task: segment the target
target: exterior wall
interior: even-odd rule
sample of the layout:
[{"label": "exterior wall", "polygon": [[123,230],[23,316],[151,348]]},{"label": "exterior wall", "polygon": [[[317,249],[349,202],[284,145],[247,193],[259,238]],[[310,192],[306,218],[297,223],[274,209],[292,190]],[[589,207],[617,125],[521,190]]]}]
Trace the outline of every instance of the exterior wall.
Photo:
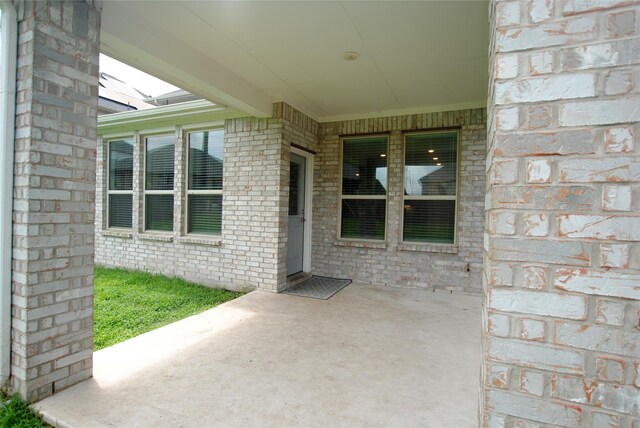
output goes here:
[{"label": "exterior wall", "polygon": [[181,127],[175,127],[176,138],[174,212],[174,229],[172,233],[152,233],[143,231],[143,137],[138,131],[135,135],[137,143],[134,149],[134,204],[133,227],[131,233],[106,229],[106,141],[101,142],[98,152],[96,239],[96,263],[100,265],[140,269],[184,278],[211,286],[239,289],[259,288],[270,291],[280,291],[286,287],[286,255],[289,159],[291,142],[299,146],[314,147],[316,143],[317,124],[284,103],[274,105],[274,117],[266,119],[248,118],[226,120],[225,126],[222,236],[205,238],[186,235],[184,231],[186,200],[185,184],[186,146],[187,142]]},{"label": "exterior wall", "polygon": [[[476,293],[481,293],[482,243],[484,215],[485,160],[486,144],[486,111],[481,109],[346,121],[321,124],[318,154],[315,159],[314,186],[312,269],[314,273],[326,276],[350,278],[358,282],[462,291]],[[429,244],[401,243],[401,226],[403,207],[403,132],[411,131],[449,129],[460,129],[459,176],[457,246]],[[389,175],[387,226],[387,237],[384,243],[338,240],[338,229],[340,210],[340,138],[370,133],[390,134],[390,142],[388,161]]]},{"label": "exterior wall", "polygon": [[484,427],[551,426],[574,427],[640,427],[640,302],[640,158],[637,139],[640,134],[640,7],[637,2],[538,1],[526,2],[493,1],[490,92],[487,214],[484,262],[485,300],[481,416]]},{"label": "exterior wall", "polygon": [[11,388],[30,400],[40,399],[92,375],[93,329],[93,267],[96,118],[98,86],[98,64],[101,4],[91,1],[46,1],[30,2],[16,1],[19,17],[18,91],[17,95],[13,245],[13,267]]},{"label": "exterior wall", "polygon": [[310,152],[316,152],[318,144],[318,123],[285,103],[277,103],[275,107],[274,114],[280,121],[282,125],[281,179],[280,186],[284,190],[280,195],[280,208],[279,217],[280,227],[278,239],[279,267],[278,292],[287,288],[287,249],[288,235],[289,181],[291,153],[291,148],[295,147]]},{"label": "exterior wall", "polygon": [[132,232],[125,232],[106,229],[106,167],[107,145],[105,140],[101,143],[98,156],[98,205],[96,223],[96,264],[139,269],[185,278],[208,285],[239,289],[251,289],[257,287],[275,291],[278,283],[278,254],[277,250],[280,179],[281,125],[277,119],[229,119],[225,123],[222,236],[198,237],[185,235],[186,189],[186,137],[181,126],[174,129],[176,137],[174,209],[174,232],[144,232],[144,194],[143,190],[144,134],[135,132],[136,143],[134,149],[134,210]]}]

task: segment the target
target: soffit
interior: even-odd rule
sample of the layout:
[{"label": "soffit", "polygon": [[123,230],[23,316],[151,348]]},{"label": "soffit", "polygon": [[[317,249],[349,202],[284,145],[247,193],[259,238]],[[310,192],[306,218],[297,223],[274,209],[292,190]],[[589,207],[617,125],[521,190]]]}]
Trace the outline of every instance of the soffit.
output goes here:
[{"label": "soffit", "polygon": [[[141,2],[105,2],[102,27],[103,52],[206,98],[255,115],[269,115],[272,101],[285,101],[320,121],[351,117],[362,117],[480,106],[486,103],[488,30],[486,1],[359,2],[310,1],[304,2],[241,1],[237,2],[168,1]],[[344,61],[340,55],[346,51],[357,51],[361,57],[355,61]]]}]

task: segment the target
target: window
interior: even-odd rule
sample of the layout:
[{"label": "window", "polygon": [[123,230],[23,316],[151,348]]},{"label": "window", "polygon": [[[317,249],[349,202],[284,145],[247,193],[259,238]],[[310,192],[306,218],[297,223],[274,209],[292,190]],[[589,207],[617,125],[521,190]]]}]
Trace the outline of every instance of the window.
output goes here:
[{"label": "window", "polygon": [[223,160],[223,130],[217,130],[190,132],[188,139],[188,169],[187,192],[187,233],[214,235],[221,235],[222,208]]},{"label": "window", "polygon": [[107,209],[108,227],[113,228],[132,228],[132,206],[133,174],[133,139],[121,139],[119,140],[108,141],[108,196]]},{"label": "window", "polygon": [[457,150],[458,132],[444,132],[439,133],[409,134],[405,136],[403,241],[453,244],[455,240],[457,187]]},{"label": "window", "polygon": [[376,137],[350,138],[342,140],[342,176],[340,237],[350,239],[385,240],[385,232],[387,188],[387,162],[388,140],[386,136],[374,136]]},{"label": "window", "polygon": [[174,152],[175,142],[174,135],[145,137],[145,230],[160,231],[172,231],[173,227]]}]

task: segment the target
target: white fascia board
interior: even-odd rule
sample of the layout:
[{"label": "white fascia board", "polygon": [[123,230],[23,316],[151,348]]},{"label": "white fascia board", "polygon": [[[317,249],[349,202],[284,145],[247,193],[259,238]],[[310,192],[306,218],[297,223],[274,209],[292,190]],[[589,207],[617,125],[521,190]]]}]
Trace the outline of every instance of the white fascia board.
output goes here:
[{"label": "white fascia board", "polygon": [[246,117],[246,114],[226,107],[216,105],[206,100],[198,100],[188,102],[135,111],[129,111],[100,116],[98,118],[98,134],[101,135],[136,131],[169,125],[174,126],[198,123],[222,121],[233,118]]},{"label": "white fascia board", "polygon": [[220,104],[226,105],[249,116],[262,117],[271,117],[273,110],[273,98],[258,88],[242,79],[209,56],[203,55],[175,38],[156,23],[152,23],[128,8],[126,2],[105,2],[102,15],[101,44],[101,51],[107,55],[192,93]]}]

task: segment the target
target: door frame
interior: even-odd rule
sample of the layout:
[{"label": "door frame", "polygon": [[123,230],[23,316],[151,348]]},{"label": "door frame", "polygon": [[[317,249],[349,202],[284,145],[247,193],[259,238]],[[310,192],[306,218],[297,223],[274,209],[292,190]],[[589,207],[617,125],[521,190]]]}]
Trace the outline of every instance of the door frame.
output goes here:
[{"label": "door frame", "polygon": [[[312,232],[312,217],[313,209],[312,205],[313,197],[313,167],[314,155],[306,151],[291,147],[291,153],[292,153],[305,158],[305,195],[304,199],[305,213],[305,221],[303,227],[304,234],[303,255],[303,272],[311,272],[311,266]],[[292,162],[290,158],[288,162]]]}]

